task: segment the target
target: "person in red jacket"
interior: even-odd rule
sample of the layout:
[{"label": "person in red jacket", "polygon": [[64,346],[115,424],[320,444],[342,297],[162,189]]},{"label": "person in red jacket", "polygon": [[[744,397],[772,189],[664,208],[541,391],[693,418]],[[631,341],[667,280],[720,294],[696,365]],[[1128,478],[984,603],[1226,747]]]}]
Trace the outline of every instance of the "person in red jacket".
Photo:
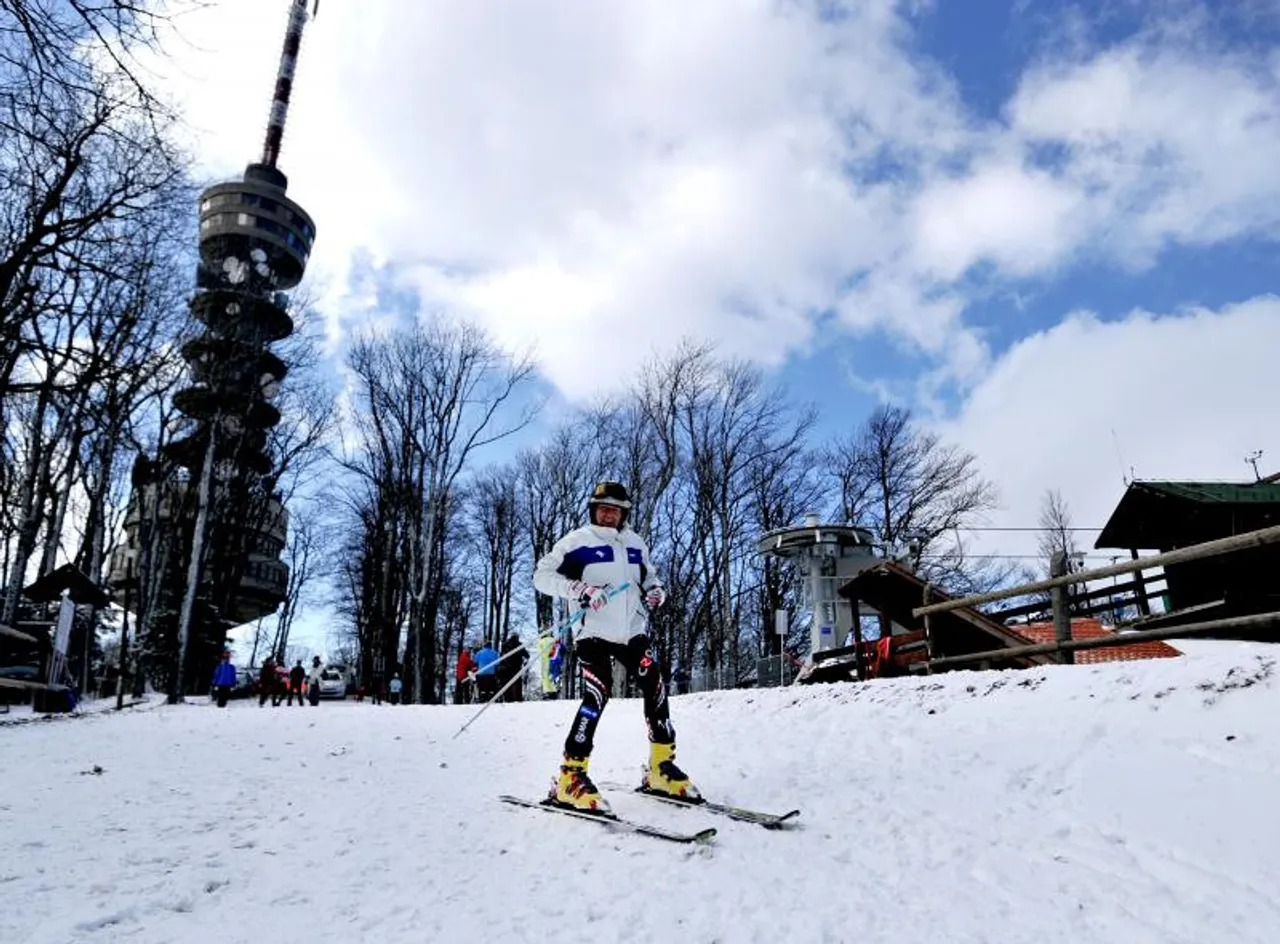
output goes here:
[{"label": "person in red jacket", "polygon": [[464,644],[461,649],[457,662],[455,674],[455,704],[466,704],[472,702],[472,691],[474,683],[474,671],[475,667],[470,647]]}]

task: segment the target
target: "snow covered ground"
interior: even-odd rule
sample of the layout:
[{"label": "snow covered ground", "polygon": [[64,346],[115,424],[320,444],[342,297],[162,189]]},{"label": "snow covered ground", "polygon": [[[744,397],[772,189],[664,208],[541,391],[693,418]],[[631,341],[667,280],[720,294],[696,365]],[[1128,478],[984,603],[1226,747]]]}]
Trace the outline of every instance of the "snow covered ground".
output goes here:
[{"label": "snow covered ground", "polygon": [[[677,846],[498,803],[496,793],[541,794],[555,768],[572,704],[497,705],[455,741],[450,737],[475,709],[339,704],[275,709],[240,700],[223,712],[203,703],[0,727],[0,942],[377,942],[381,944],[579,940],[606,942],[1110,942],[1274,944],[1280,937],[1280,741],[1277,648],[1235,643],[1183,643],[1187,658],[1012,673],[965,673],[867,684],[715,693],[673,699],[682,763],[708,795],[766,809],[804,808],[799,827],[782,833],[618,794],[614,809],[673,826],[716,825],[720,835],[707,847]],[[645,751],[639,702],[614,701],[603,720],[592,770],[598,779],[635,779]]]}]

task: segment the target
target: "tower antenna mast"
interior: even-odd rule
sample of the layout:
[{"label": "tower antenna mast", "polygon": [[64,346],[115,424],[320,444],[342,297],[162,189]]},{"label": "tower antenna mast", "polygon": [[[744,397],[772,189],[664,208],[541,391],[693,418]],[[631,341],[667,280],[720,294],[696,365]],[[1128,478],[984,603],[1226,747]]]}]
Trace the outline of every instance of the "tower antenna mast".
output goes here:
[{"label": "tower antenna mast", "polygon": [[[293,81],[304,28],[308,18],[307,0],[293,0],[280,58],[276,82],[270,110],[262,158],[262,164],[275,169],[279,157],[290,100]],[[315,0],[311,16],[317,14],[319,0]]]}]

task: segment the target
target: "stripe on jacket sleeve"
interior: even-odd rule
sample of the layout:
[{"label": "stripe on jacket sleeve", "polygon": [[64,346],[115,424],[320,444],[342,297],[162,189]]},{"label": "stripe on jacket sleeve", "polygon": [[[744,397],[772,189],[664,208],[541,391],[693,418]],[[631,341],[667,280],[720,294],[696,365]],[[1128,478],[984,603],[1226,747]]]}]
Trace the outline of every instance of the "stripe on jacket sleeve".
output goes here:
[{"label": "stripe on jacket sleeve", "polygon": [[614,558],[613,548],[607,544],[598,546],[584,546],[575,548],[566,553],[563,561],[558,569],[558,573],[570,580],[580,580],[586,566],[593,563],[612,562]]}]

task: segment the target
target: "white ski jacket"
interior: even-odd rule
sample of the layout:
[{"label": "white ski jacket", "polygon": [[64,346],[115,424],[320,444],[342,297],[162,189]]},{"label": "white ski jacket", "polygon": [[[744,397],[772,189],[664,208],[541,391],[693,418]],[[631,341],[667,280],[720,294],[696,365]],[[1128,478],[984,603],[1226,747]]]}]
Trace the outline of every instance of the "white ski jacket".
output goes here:
[{"label": "white ski jacket", "polygon": [[615,595],[600,610],[586,613],[582,622],[574,626],[575,638],[597,638],[621,644],[648,632],[648,615],[643,603],[645,591],[662,584],[654,573],[647,545],[639,535],[628,527],[619,530],[587,524],[568,533],[537,563],[534,574],[534,587],[542,593],[569,599],[578,606],[578,594],[572,587],[577,582],[603,588],[616,588],[625,582],[629,584],[626,590]]}]

